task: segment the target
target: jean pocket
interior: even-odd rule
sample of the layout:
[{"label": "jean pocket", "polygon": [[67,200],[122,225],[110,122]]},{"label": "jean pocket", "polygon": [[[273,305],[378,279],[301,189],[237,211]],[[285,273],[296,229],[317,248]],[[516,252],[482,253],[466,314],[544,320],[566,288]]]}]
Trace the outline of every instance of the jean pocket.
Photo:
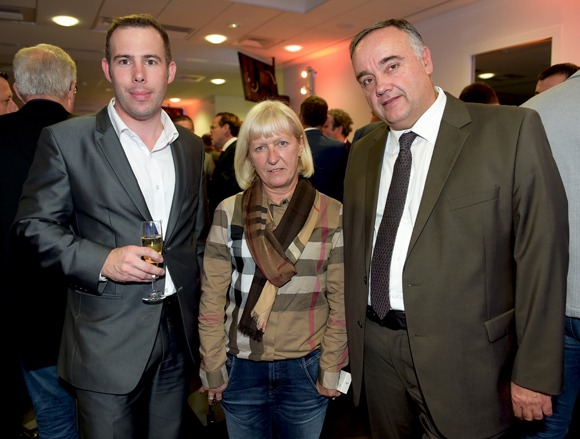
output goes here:
[{"label": "jean pocket", "polygon": [[308,381],[317,394],[318,390],[316,384],[318,377],[318,369],[321,352],[317,350],[300,359],[300,363],[302,367]]},{"label": "jean pocket", "polygon": [[225,393],[231,386],[232,381],[234,376],[235,366],[237,359],[237,358],[232,355],[228,354],[225,355],[227,355],[226,364],[225,362],[228,375],[228,381],[225,389],[224,390]]}]

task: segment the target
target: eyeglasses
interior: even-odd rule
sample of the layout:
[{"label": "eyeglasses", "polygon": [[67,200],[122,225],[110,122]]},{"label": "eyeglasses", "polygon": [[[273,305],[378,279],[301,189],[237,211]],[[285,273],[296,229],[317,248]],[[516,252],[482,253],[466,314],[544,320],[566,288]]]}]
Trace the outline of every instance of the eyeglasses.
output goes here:
[{"label": "eyeglasses", "polygon": [[[78,88],[76,84],[75,86],[74,91],[75,95],[78,91]],[[70,87],[69,88],[69,92],[72,88],[72,82]]]}]

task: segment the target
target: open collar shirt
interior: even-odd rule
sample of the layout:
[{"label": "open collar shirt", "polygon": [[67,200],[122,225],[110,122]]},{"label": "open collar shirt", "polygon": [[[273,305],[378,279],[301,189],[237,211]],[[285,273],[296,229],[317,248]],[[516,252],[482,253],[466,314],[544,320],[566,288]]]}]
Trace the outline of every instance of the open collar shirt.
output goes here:
[{"label": "open collar shirt", "polygon": [[[115,108],[115,97],[108,105],[108,114],[134,174],[153,220],[161,220],[164,234],[165,233],[169,218],[174,192],[176,179],[174,162],[171,145],[179,135],[169,116],[162,109],[160,118],[163,125],[163,130],[151,152],[137,134],[130,130],[120,117]],[[167,266],[165,266],[165,295],[175,294],[176,290]]]}]

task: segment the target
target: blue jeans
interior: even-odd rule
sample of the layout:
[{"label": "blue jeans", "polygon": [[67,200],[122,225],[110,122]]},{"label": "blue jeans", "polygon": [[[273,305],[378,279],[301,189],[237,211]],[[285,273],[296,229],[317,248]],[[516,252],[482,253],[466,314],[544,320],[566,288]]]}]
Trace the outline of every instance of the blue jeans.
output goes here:
[{"label": "blue jeans", "polygon": [[580,388],[580,319],[567,317],[565,325],[565,347],[564,382],[563,394],[552,397],[553,415],[549,418],[545,418],[541,421],[535,421],[526,427],[526,434],[522,437],[528,439],[538,438],[547,439],[564,439],[568,431],[577,396]]},{"label": "blue jeans", "polygon": [[33,404],[38,428],[39,439],[78,439],[79,436],[77,428],[76,406],[74,397],[60,384],[66,385],[58,376],[56,370],[56,366],[51,366],[27,372],[22,366],[23,375],[29,395]]},{"label": "blue jeans", "polygon": [[228,354],[227,366],[229,377],[227,386],[223,394],[222,407],[225,413],[229,437],[233,439],[261,439],[278,437],[292,439],[312,439],[320,437],[329,400],[319,394],[316,387],[320,351],[317,350],[300,359],[268,362],[255,362],[234,357]]}]

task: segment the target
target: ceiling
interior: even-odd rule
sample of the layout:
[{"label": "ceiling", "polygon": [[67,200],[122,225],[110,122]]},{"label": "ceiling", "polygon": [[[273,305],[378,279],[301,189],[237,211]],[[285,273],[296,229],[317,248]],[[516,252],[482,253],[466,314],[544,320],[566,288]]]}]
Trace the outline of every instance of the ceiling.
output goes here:
[{"label": "ceiling", "polygon": [[[348,41],[362,29],[382,19],[391,18],[406,18],[413,23],[480,0],[238,0],[13,0],[0,0],[0,16],[9,15],[8,20],[0,20],[0,69],[10,71],[13,57],[20,48],[41,43],[54,44],[66,50],[77,63],[79,92],[76,97],[75,113],[84,114],[96,111],[106,104],[113,95],[111,85],[106,80],[101,69],[108,18],[137,13],[149,13],[169,30],[173,55],[178,67],[176,79],[168,88],[167,98],[179,97],[183,100],[210,99],[215,95],[243,96],[237,53],[241,51],[269,63],[275,58],[276,67],[281,68],[312,59],[335,45]],[[80,19],[79,24],[73,27],[62,27],[52,22],[52,16],[69,15]],[[228,40],[217,46],[204,40],[207,34],[223,34]],[[291,44],[301,45],[304,49],[295,53],[288,52],[283,47]],[[213,78],[223,78],[227,82],[222,85],[214,85],[208,81]],[[25,17],[22,22],[9,17],[21,10]],[[304,13],[293,11],[309,9],[309,5],[314,8]],[[239,24],[237,28],[227,27],[232,23]]]}]

